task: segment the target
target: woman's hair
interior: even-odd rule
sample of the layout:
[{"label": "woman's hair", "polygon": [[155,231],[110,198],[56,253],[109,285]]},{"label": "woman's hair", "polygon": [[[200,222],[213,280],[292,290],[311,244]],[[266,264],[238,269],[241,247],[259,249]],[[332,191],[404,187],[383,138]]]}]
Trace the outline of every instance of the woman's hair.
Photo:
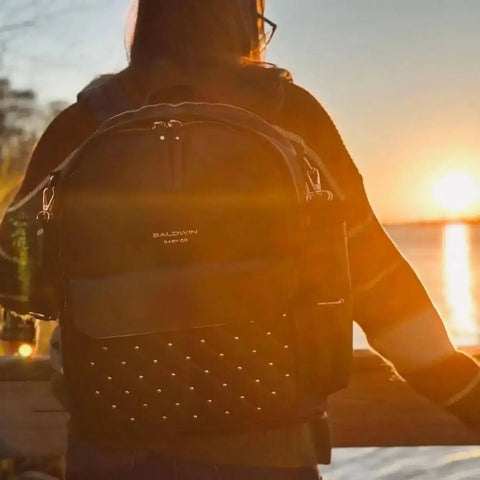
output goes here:
[{"label": "woman's hair", "polygon": [[263,48],[264,29],[263,14],[266,0],[137,0],[135,26],[130,43],[130,63],[147,65],[157,61],[166,60],[185,66],[207,59],[233,61],[260,62]]}]

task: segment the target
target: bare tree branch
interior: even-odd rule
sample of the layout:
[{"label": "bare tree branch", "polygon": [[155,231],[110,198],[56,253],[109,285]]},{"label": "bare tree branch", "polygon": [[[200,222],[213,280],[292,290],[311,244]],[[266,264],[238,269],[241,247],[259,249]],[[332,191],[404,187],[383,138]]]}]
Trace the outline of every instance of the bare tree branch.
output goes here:
[{"label": "bare tree branch", "polygon": [[19,23],[0,26],[0,34],[9,32],[33,26],[35,25],[35,21],[33,20],[30,20],[22,22]]}]

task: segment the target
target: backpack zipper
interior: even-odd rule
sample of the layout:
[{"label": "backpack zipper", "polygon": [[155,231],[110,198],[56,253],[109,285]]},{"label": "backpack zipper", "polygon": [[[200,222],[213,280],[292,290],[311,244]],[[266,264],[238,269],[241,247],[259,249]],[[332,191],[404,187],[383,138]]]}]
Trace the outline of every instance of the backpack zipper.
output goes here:
[{"label": "backpack zipper", "polygon": [[155,121],[152,126],[152,130],[155,131],[160,130],[159,140],[164,141],[168,141],[168,144],[172,161],[172,182],[175,190],[181,190],[183,183],[183,151],[181,139],[181,130],[183,126],[183,122],[176,120],[169,120],[167,121]]}]

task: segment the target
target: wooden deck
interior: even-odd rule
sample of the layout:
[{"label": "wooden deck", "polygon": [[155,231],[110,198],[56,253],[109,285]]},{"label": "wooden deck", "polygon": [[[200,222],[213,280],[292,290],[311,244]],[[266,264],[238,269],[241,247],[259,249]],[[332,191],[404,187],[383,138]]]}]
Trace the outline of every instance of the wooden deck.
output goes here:
[{"label": "wooden deck", "polygon": [[[413,392],[403,382],[394,379],[388,369],[378,358],[366,351],[356,351],[354,370],[350,387],[332,396],[329,405],[329,412],[332,423],[334,446],[340,447],[445,445],[474,445],[474,438],[458,421]],[[0,357],[0,459],[30,456],[46,456],[61,455],[65,452],[67,415],[52,395],[50,380],[52,373],[47,359],[23,360],[19,358]],[[480,359],[480,348],[472,348],[467,351]]]}]

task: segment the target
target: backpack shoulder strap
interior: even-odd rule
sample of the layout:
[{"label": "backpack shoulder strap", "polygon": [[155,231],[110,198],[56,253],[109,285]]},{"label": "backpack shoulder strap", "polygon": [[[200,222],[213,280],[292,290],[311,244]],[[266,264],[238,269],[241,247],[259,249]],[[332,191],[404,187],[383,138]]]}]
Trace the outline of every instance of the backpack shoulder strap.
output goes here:
[{"label": "backpack shoulder strap", "polygon": [[134,107],[133,103],[126,91],[122,87],[114,74],[100,76],[94,80],[77,95],[78,102],[85,102],[99,121],[101,123],[110,118],[125,111],[133,109]]}]

